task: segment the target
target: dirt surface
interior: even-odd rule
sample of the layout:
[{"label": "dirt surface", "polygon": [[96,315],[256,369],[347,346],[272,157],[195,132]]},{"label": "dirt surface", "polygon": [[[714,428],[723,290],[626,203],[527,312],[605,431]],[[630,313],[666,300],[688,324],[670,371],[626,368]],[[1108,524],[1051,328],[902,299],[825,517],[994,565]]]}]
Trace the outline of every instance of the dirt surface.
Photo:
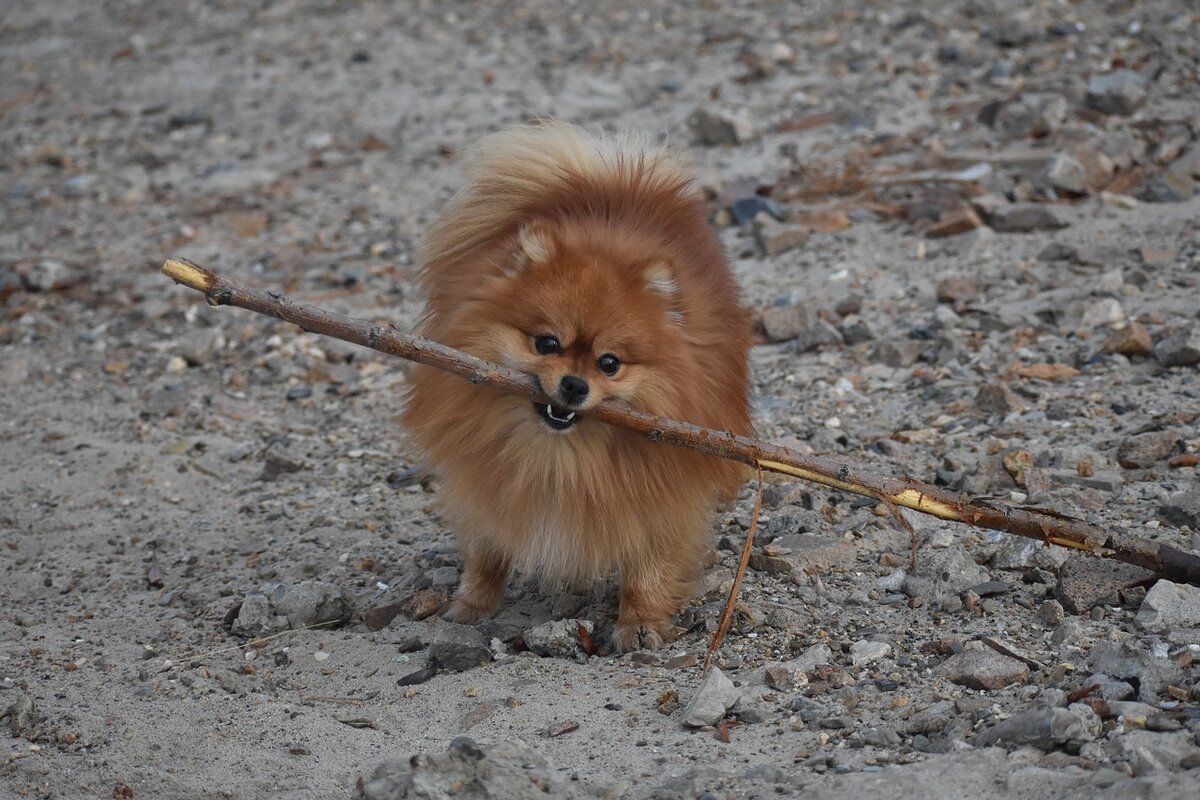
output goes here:
[{"label": "dirt surface", "polygon": [[[695,164],[748,303],[764,309],[764,343],[754,353],[757,426],[765,438],[1001,500],[1049,507],[1186,549],[1199,547],[1200,175],[1200,19],[1180,2],[680,3],[74,2],[50,0],[0,10],[0,635],[0,797],[397,798],[470,774],[475,797],[620,797],[929,796],[1185,797],[1200,791],[1200,589],[913,514],[917,545],[867,501],[798,484],[771,482],[741,612],[706,685],[697,666],[725,596],[754,501],[752,488],[714,524],[712,565],[665,652],[606,656],[616,602],[611,584],[581,595],[517,578],[497,619],[468,631],[425,617],[455,585],[460,560],[437,512],[437,483],[413,480],[413,456],[396,421],[405,365],[233,309],[212,309],[156,272],[169,254],[354,315],[410,327],[421,307],[412,261],[422,233],[459,181],[455,155],[495,127],[544,114],[660,136]],[[407,599],[406,612],[375,633],[357,615]],[[591,621],[596,655],[579,644],[577,618]]]}]

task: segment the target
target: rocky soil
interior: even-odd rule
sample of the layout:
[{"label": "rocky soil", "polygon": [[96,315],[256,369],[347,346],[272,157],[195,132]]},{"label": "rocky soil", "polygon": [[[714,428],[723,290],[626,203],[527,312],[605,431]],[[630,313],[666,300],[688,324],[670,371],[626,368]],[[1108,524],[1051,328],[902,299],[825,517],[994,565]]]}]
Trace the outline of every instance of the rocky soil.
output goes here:
[{"label": "rocky soil", "polygon": [[753,487],[714,523],[712,566],[664,652],[611,656],[612,585],[582,592],[515,579],[498,618],[472,629],[437,620],[462,563],[437,512],[437,481],[421,481],[396,418],[406,365],[234,309],[212,309],[156,273],[172,253],[337,310],[409,327],[421,309],[412,259],[423,230],[459,181],[455,155],[496,126],[551,113],[595,126],[646,129],[694,162],[748,302],[762,310],[763,342],[753,354],[760,433],[816,453],[1006,501],[1046,507],[1178,547],[1200,549],[1200,197],[1200,15],[1171,0],[1050,2],[560,3],[208,1],[83,3],[50,0],[0,11],[0,767],[0,797],[357,798],[441,797],[457,784],[478,797],[661,797],[1185,797],[1200,791],[1200,589],[1058,549],[911,515],[917,544],[869,501],[801,484],[771,481],[736,623],[707,679],[698,666],[733,573],[754,502]]}]

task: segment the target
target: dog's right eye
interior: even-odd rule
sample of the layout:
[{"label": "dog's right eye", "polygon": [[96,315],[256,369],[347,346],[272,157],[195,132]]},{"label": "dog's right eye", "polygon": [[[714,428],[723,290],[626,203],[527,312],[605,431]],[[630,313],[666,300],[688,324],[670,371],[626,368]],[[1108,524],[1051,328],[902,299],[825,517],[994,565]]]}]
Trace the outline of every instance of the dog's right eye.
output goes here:
[{"label": "dog's right eye", "polygon": [[559,341],[556,337],[549,335],[543,335],[536,338],[535,343],[535,348],[538,353],[544,355],[556,354],[561,352],[561,345]]}]

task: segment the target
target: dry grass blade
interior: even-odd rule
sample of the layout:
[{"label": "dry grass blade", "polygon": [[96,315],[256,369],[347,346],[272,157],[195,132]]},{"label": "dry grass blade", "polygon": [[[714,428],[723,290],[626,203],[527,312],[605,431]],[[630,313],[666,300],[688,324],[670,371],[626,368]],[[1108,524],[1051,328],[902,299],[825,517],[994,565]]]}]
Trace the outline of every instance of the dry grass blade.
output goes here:
[{"label": "dry grass blade", "polygon": [[349,617],[306,625],[254,639],[248,643],[227,646],[203,652],[190,654],[185,659],[189,661],[201,660],[211,656],[233,651],[244,651],[246,647],[261,648],[265,646],[266,642],[293,635],[301,631],[333,626],[335,627],[350,621]]},{"label": "dry grass blade", "polygon": [[748,566],[757,529],[763,496],[763,472],[761,465],[757,467],[757,487],[756,500],[752,515],[751,522],[742,551],[738,568],[717,629],[714,634],[707,650],[702,670],[706,675],[711,666],[712,658],[721,645],[732,621],[742,581]]}]

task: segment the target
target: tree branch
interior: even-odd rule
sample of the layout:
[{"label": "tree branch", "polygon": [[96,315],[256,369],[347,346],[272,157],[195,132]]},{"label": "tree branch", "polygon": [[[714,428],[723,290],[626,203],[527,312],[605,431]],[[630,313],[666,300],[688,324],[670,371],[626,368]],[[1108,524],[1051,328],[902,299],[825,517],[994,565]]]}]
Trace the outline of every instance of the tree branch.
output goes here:
[{"label": "tree branch", "polygon": [[[957,493],[906,478],[873,475],[843,461],[806,455],[768,442],[647,414],[610,399],[588,413],[605,423],[640,433],[651,440],[695,450],[949,520],[1026,537],[1141,566],[1175,582],[1200,585],[1200,557],[1170,545],[1127,534],[1108,533],[1098,526],[1045,509],[1013,506]],[[296,324],[306,331],[325,335],[451,372],[468,380],[547,403],[534,376],[494,364],[430,340],[367,321],[339,315],[305,303],[293,301],[274,291],[245,288],[185,259],[167,259],[161,271],[180,284],[204,293],[209,306],[232,305]]]}]

